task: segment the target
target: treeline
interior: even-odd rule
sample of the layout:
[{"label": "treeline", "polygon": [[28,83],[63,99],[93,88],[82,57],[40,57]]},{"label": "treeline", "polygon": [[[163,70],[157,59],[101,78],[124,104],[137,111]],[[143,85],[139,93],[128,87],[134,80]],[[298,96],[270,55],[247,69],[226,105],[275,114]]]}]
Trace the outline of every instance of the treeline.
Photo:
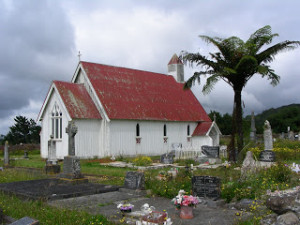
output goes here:
[{"label": "treeline", "polygon": [[40,138],[39,134],[41,130],[41,127],[37,125],[35,121],[33,119],[29,119],[23,116],[17,116],[14,118],[15,124],[8,129],[10,129],[8,133],[6,135],[2,135],[1,139],[0,144],[4,145],[5,141],[8,141],[10,145],[29,144],[36,144],[40,143]]},{"label": "treeline", "polygon": [[[263,127],[265,120],[269,121],[271,125],[273,133],[278,133],[287,132],[287,129],[289,126],[291,131],[298,132],[300,131],[300,104],[293,104],[284,106],[277,108],[273,108],[266,110],[259,114],[255,115],[255,119],[256,133],[259,134],[263,134]],[[214,115],[215,115],[217,123],[223,135],[230,135],[232,130],[231,131],[232,119],[232,115],[227,113],[223,115],[221,113],[214,111],[210,111],[209,115],[212,120],[214,120]],[[250,133],[251,121],[251,115],[248,115],[243,118],[243,130],[245,135],[248,135]]]}]

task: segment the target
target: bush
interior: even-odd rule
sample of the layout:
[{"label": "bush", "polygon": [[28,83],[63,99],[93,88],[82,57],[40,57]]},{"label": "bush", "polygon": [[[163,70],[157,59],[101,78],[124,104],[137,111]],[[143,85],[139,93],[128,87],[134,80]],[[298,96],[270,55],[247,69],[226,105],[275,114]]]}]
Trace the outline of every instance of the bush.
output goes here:
[{"label": "bush", "polygon": [[152,164],[152,161],[150,157],[146,156],[138,156],[140,157],[135,157],[137,158],[133,159],[133,164],[137,166],[148,166]]},{"label": "bush", "polygon": [[278,165],[274,165],[269,168],[265,168],[254,174],[250,176],[245,180],[240,180],[233,182],[222,183],[222,193],[221,191],[222,198],[226,199],[227,202],[230,202],[234,197],[236,200],[240,200],[244,198],[253,199],[258,198],[265,194],[267,190],[275,191],[276,190],[283,190],[295,185],[297,185],[297,181],[292,179],[293,172],[286,166],[281,163],[276,164]]}]

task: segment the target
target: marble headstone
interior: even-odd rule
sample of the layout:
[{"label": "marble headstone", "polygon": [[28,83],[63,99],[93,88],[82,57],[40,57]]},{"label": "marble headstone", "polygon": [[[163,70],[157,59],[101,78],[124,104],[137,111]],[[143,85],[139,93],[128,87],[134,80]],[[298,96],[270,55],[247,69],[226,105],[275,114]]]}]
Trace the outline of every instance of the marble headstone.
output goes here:
[{"label": "marble headstone", "polygon": [[272,150],[273,148],[273,140],[271,126],[268,120],[266,120],[264,124],[264,150]]},{"label": "marble headstone", "polygon": [[264,124],[264,151],[261,152],[259,158],[260,161],[270,162],[274,162],[275,160],[275,153],[271,150],[273,150],[273,140],[271,126],[269,122],[269,121],[266,120]]},{"label": "marble headstone", "polygon": [[251,141],[255,141],[256,139],[256,134],[255,121],[254,112],[252,112],[251,119],[251,124],[250,139]]},{"label": "marble headstone", "polygon": [[8,147],[9,149],[8,142],[8,141],[5,142],[4,151],[4,166],[8,166],[9,164],[9,154]]}]

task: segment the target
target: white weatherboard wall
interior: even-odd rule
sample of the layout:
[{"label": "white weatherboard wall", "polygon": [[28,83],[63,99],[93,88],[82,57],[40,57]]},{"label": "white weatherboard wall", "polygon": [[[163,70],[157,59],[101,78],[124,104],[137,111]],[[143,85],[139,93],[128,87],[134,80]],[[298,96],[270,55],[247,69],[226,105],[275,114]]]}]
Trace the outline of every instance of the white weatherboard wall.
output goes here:
[{"label": "white weatherboard wall", "polygon": [[193,148],[194,150],[199,151],[201,150],[201,146],[204,145],[213,146],[213,141],[211,137],[209,136],[193,136],[192,138],[192,142]]},{"label": "white weatherboard wall", "polygon": [[90,120],[84,119],[76,119],[78,120],[74,120],[76,125],[78,129],[77,133],[75,136],[75,155],[81,158],[85,158],[102,157],[104,156],[103,147],[101,147],[102,143],[101,142],[102,140],[99,135],[100,135],[101,127],[102,120],[94,119],[95,120],[89,119]]},{"label": "white weatherboard wall", "polygon": [[53,91],[48,102],[48,104],[45,109],[42,122],[42,129],[40,134],[41,142],[41,157],[43,158],[47,158],[48,156],[48,142],[52,133],[52,123],[51,118],[52,110],[55,104],[56,103],[59,107],[62,113],[62,139],[53,139],[56,140],[56,153],[58,158],[63,158],[68,152],[68,137],[66,133],[65,132],[65,128],[66,128],[68,124],[67,113],[65,109],[62,104],[58,95],[55,91]]},{"label": "white weatherboard wall", "polygon": [[[190,125],[190,130],[193,131],[198,123],[190,122],[175,122],[153,121],[140,121],[118,120],[112,120],[109,124],[110,131],[109,134],[111,156],[112,155],[116,156],[121,155],[160,155],[168,151],[170,151],[172,143],[182,143],[183,147],[190,147],[192,143],[187,141],[187,126]],[[137,122],[140,127],[140,131],[141,143],[139,144],[136,143],[136,128]],[[166,124],[167,128],[167,136],[168,138],[167,143],[164,143],[164,138],[163,134],[164,124]]]}]

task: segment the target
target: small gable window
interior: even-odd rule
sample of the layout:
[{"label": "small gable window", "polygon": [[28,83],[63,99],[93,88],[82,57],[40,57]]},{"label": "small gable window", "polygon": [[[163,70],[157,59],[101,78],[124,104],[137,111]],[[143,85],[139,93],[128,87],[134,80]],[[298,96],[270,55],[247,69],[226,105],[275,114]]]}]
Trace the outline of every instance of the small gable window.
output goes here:
[{"label": "small gable window", "polygon": [[55,103],[53,109],[51,113],[51,127],[52,131],[51,133],[54,139],[62,139],[62,113],[57,104],[58,103]]},{"label": "small gable window", "polygon": [[167,128],[166,124],[164,124],[163,131],[163,136],[166,137],[167,135]]}]

